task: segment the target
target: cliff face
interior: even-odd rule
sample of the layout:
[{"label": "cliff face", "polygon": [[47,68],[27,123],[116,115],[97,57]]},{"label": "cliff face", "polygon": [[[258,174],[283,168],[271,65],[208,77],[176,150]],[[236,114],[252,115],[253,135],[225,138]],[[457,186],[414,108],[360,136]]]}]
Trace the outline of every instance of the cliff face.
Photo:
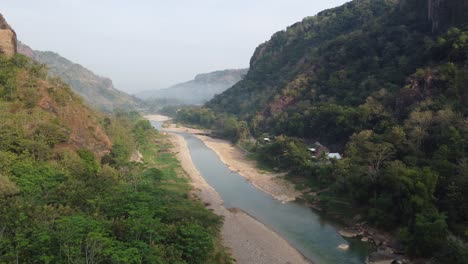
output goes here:
[{"label": "cliff face", "polygon": [[466,25],[468,21],[468,0],[427,0],[428,18],[432,25],[432,31],[435,32],[445,29],[447,26],[452,25],[458,26],[459,25]]},{"label": "cliff face", "polygon": [[0,53],[2,53],[9,57],[14,55],[17,51],[17,39],[15,31],[11,28],[4,18],[0,13]]}]

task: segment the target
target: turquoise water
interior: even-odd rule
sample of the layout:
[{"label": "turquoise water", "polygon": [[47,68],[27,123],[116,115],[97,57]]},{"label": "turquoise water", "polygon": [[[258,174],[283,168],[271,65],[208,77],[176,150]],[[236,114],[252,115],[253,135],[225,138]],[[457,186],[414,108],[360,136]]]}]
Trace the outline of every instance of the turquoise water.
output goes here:
[{"label": "turquoise water", "polygon": [[[318,264],[363,264],[369,253],[369,248],[362,242],[353,240],[347,241],[340,236],[336,227],[331,223],[309,208],[301,204],[293,202],[289,203],[283,203],[274,199],[269,195],[257,189],[243,177],[229,169],[212,150],[207,147],[202,141],[190,134],[180,133],[187,142],[193,162],[204,178],[220,195],[226,208],[240,208],[277,232],[305,256]],[[347,244],[351,247],[346,252],[337,248],[341,244]],[[160,123],[152,122],[154,127],[160,129]]]}]

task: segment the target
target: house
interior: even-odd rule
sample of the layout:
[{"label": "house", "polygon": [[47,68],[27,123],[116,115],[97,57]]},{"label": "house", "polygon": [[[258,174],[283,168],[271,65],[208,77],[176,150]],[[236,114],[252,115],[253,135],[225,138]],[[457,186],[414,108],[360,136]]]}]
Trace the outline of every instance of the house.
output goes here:
[{"label": "house", "polygon": [[342,159],[342,156],[338,153],[327,153],[327,159],[334,159],[338,160]]},{"label": "house", "polygon": [[270,138],[265,137],[264,139],[263,137],[264,142],[271,142]]},{"label": "house", "polygon": [[328,148],[327,148],[320,143],[319,142],[315,142],[313,146],[307,149],[313,154],[311,155],[315,158],[321,157],[323,154],[323,153],[327,154],[328,152]]}]

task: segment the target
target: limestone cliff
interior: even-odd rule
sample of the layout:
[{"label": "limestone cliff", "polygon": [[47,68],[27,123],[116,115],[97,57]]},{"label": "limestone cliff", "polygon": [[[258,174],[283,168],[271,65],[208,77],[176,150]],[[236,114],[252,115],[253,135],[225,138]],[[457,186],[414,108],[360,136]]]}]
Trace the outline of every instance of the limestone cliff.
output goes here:
[{"label": "limestone cliff", "polygon": [[0,14],[0,53],[2,53],[6,55],[7,56],[13,56],[17,51],[17,39],[15,31],[10,27],[4,18],[2,14]]}]

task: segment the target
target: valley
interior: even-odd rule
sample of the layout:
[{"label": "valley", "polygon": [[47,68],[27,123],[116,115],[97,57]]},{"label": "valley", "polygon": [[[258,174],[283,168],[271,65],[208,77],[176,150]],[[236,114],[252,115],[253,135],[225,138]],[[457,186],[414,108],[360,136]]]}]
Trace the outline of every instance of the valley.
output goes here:
[{"label": "valley", "polygon": [[[267,6],[259,1],[219,3],[203,0],[198,3],[153,2],[97,4],[87,0],[59,4],[44,0],[44,5],[6,0],[0,21],[0,263],[54,263],[115,264],[132,263],[181,264],[364,264],[468,264],[468,12],[468,0],[371,0],[296,2],[271,1]],[[37,51],[17,39],[38,47],[55,48],[74,61],[52,51]],[[280,20],[290,26],[267,31]],[[96,72],[76,62],[85,60]],[[107,72],[114,80],[94,73]],[[78,10],[89,12],[84,20]]]}]

